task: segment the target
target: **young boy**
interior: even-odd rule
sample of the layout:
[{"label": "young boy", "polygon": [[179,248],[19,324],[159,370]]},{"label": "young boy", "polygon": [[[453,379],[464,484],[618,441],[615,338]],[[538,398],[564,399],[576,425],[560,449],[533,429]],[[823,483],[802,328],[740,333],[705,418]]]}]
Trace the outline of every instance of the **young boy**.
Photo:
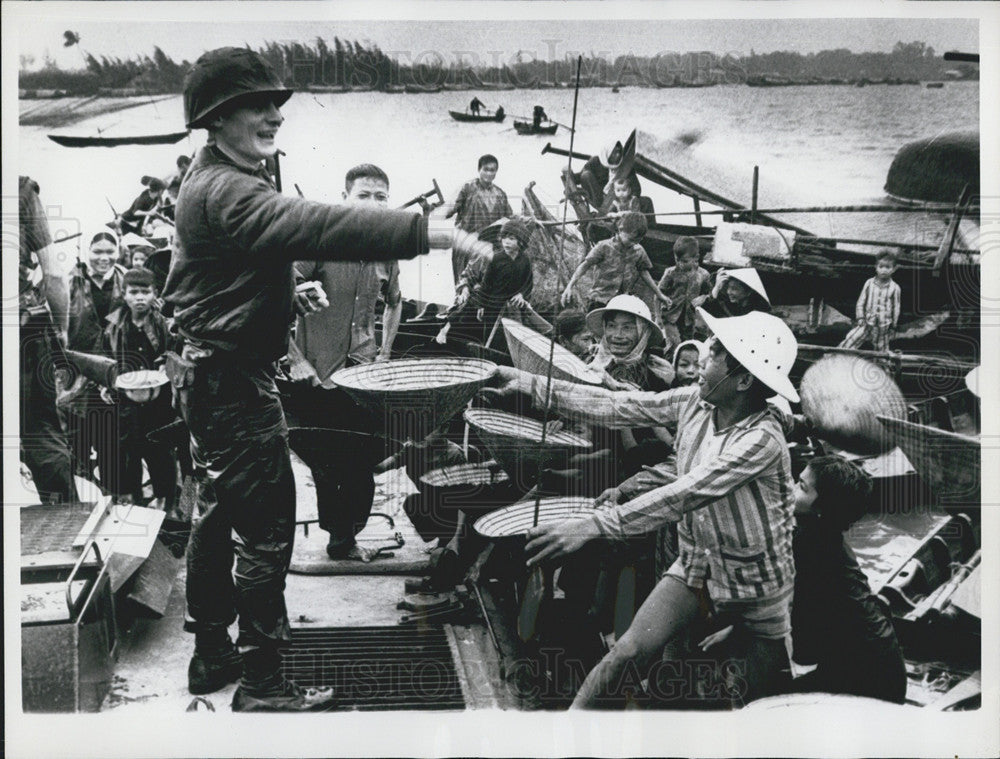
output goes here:
[{"label": "young boy", "polygon": [[555,334],[557,343],[568,350],[583,361],[589,361],[592,357],[595,344],[595,339],[587,324],[585,315],[581,310],[569,308],[558,313],[555,322]]},{"label": "young boy", "polygon": [[[146,462],[152,484],[156,508],[169,507],[175,494],[176,482],[176,460],[172,449],[161,443],[151,443],[146,438],[147,433],[171,423],[174,418],[169,388],[162,388],[155,399],[142,403],[132,401],[123,393],[118,393],[120,444],[119,458],[122,474],[119,494],[131,497],[135,503],[142,501],[142,461]],[[153,307],[154,293],[152,272],[142,268],[132,268],[123,277],[123,304],[109,314],[107,327],[104,334],[105,350],[116,362],[119,373],[153,368],[159,365],[171,342],[165,318]]]},{"label": "young boy", "polygon": [[699,376],[702,356],[705,351],[704,343],[694,340],[687,340],[677,345],[674,353],[673,364],[675,375],[671,388],[682,387],[697,383]]},{"label": "young boy", "polygon": [[672,305],[662,310],[663,327],[667,339],[668,347],[678,345],[683,341],[692,339],[695,327],[695,307],[711,292],[710,273],[700,266],[700,253],[697,239],[683,235],[676,240],[673,247],[675,265],[666,269],[658,285],[658,289],[672,301]]},{"label": "young boy", "polygon": [[463,316],[470,308],[476,310],[477,319],[481,320],[485,334],[489,334],[506,304],[518,308],[525,306],[533,285],[533,274],[531,261],[523,251],[530,238],[531,230],[526,222],[519,218],[511,218],[501,226],[499,247],[495,247],[491,255],[474,258],[465,268],[459,281],[455,305],[448,315],[446,323],[435,338],[436,343],[445,344],[452,325],[457,321],[469,319]]},{"label": "young boy", "polygon": [[[494,183],[498,170],[498,159],[493,154],[485,154],[478,159],[478,177],[466,183],[461,189],[451,209],[446,213],[445,218],[456,216],[455,228],[474,235],[503,218],[514,215],[505,192]],[[457,282],[469,261],[469,253],[464,247],[456,246],[453,250],[453,272]]]},{"label": "young boy", "polygon": [[587,298],[587,312],[604,307],[614,296],[622,294],[635,294],[641,296],[642,285],[668,308],[672,305],[671,300],[658,289],[650,273],[652,266],[650,259],[640,243],[648,229],[645,217],[637,212],[627,211],[616,221],[616,233],[613,238],[597,243],[578,266],[561,296],[561,302],[564,307],[570,305],[576,283],[590,268],[596,268],[592,286]]},{"label": "young boy", "polygon": [[892,278],[897,266],[896,258],[893,251],[887,249],[879,252],[876,257],[876,275],[865,282],[856,306],[856,325],[846,336],[839,347],[857,348],[867,341],[871,343],[876,351],[888,351],[890,342],[895,333],[900,313],[901,288]]},{"label": "young boy", "polygon": [[905,699],[907,680],[903,657],[891,620],[874,597],[853,553],[841,534],[864,514],[872,491],[871,479],[859,467],[837,456],[823,456],[813,459],[801,474],[793,492],[796,525],[793,540],[793,548],[796,572],[792,613],[793,659],[800,664],[817,664],[813,671],[795,680],[793,686],[796,691],[822,691],[872,697],[900,703]]}]

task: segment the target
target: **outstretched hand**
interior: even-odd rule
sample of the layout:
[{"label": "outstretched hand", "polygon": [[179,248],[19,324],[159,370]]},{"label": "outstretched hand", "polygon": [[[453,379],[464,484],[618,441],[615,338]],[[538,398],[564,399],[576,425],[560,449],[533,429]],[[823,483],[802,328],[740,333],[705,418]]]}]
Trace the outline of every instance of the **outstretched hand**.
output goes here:
[{"label": "outstretched hand", "polygon": [[498,365],[496,375],[499,381],[499,386],[494,388],[484,388],[479,391],[479,396],[484,399],[491,402],[498,399],[508,397],[524,390],[521,383],[521,372],[513,367],[499,366]]},{"label": "outstretched hand", "polygon": [[597,496],[595,503],[595,508],[608,507],[616,505],[621,502],[622,493],[621,489],[617,487],[613,487],[607,489]]},{"label": "outstretched hand", "polygon": [[527,566],[532,567],[544,561],[556,561],[579,550],[591,540],[600,537],[600,532],[594,520],[588,517],[565,520],[554,524],[539,525],[528,530],[526,549],[528,555]]}]

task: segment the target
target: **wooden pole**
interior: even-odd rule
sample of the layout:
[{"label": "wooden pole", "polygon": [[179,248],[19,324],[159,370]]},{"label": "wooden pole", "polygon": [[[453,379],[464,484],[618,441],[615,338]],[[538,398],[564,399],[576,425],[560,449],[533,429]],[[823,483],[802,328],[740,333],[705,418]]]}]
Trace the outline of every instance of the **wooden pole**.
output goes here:
[{"label": "wooden pole", "polygon": [[759,166],[755,165],[753,170],[752,189],[752,199],[750,217],[750,223],[753,224],[756,222],[758,199],[759,173]]}]

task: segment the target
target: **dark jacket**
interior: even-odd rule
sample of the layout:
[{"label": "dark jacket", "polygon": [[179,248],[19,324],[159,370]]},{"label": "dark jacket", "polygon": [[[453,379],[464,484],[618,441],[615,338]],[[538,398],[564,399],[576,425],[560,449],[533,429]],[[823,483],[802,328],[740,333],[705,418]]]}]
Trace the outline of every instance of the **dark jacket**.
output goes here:
[{"label": "dark jacket", "polygon": [[[70,310],[68,336],[68,347],[73,350],[89,353],[101,353],[106,316],[101,316],[97,311],[92,290],[96,286],[88,275],[86,264],[80,264],[74,269],[70,282]],[[113,311],[123,295],[123,279],[126,269],[119,264],[115,264],[111,278],[111,296],[112,304],[109,314]]]},{"label": "dark jacket", "polygon": [[415,214],[369,207],[335,206],[279,195],[263,168],[253,171],[239,167],[211,144],[200,150],[183,182],[176,206],[176,248],[162,296],[173,306],[176,325],[182,337],[222,350],[238,352],[246,362],[272,362],[287,352],[289,329],[293,316],[294,282],[292,262],[296,260],[387,260],[411,258],[427,251],[426,218]]},{"label": "dark jacket", "polygon": [[805,678],[810,689],[874,697],[897,702],[905,700],[906,674],[902,653],[891,621],[871,592],[867,579],[840,533],[809,516],[799,517],[793,539],[796,572],[792,616],[794,659],[801,664],[818,664],[817,669]]},{"label": "dark jacket", "polygon": [[131,317],[128,306],[122,305],[111,312],[107,319],[107,325],[104,332],[104,345],[105,353],[115,359],[119,371],[130,371],[155,368],[156,360],[166,351],[175,347],[172,343],[173,339],[169,332],[166,319],[157,309],[152,309],[145,325],[144,332],[155,354],[151,357],[138,354],[134,345],[130,345],[127,337],[130,331],[127,326]]}]

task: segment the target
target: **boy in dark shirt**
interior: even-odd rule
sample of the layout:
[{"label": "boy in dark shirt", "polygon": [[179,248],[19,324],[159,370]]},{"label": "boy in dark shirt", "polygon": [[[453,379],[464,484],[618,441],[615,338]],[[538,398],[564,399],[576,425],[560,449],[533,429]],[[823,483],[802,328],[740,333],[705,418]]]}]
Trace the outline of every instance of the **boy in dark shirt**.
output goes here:
[{"label": "boy in dark shirt", "polygon": [[796,525],[793,541],[796,575],[792,613],[793,659],[800,664],[816,664],[816,669],[793,681],[795,691],[821,691],[871,697],[899,703],[905,700],[907,681],[904,660],[891,620],[872,594],[868,583],[842,533],[864,514],[872,491],[871,479],[859,467],[837,456],[824,456],[813,459],[800,476],[794,491]]},{"label": "boy in dark shirt", "polygon": [[[154,505],[159,508],[169,507],[175,494],[176,482],[176,461],[171,448],[164,443],[152,443],[147,440],[146,434],[170,423],[174,417],[169,390],[162,388],[155,398],[145,402],[135,402],[122,393],[118,393],[120,447],[119,458],[122,474],[119,485],[120,493],[138,502],[142,500],[142,461],[146,462],[153,488]],[[150,370],[158,367],[171,342],[165,318],[153,305],[154,293],[152,273],[144,268],[132,268],[123,277],[123,304],[109,314],[107,327],[104,333],[104,350],[115,359],[119,373],[141,370]]]},{"label": "boy in dark shirt", "polygon": [[532,229],[521,218],[511,218],[502,225],[499,237],[499,246],[495,247],[491,255],[473,258],[466,266],[459,281],[455,304],[450,312],[446,323],[435,338],[436,343],[445,344],[452,325],[458,321],[469,321],[468,312],[473,311],[481,323],[484,335],[489,334],[506,305],[518,308],[525,306],[533,286],[533,273],[531,260],[524,251],[530,239]]}]

